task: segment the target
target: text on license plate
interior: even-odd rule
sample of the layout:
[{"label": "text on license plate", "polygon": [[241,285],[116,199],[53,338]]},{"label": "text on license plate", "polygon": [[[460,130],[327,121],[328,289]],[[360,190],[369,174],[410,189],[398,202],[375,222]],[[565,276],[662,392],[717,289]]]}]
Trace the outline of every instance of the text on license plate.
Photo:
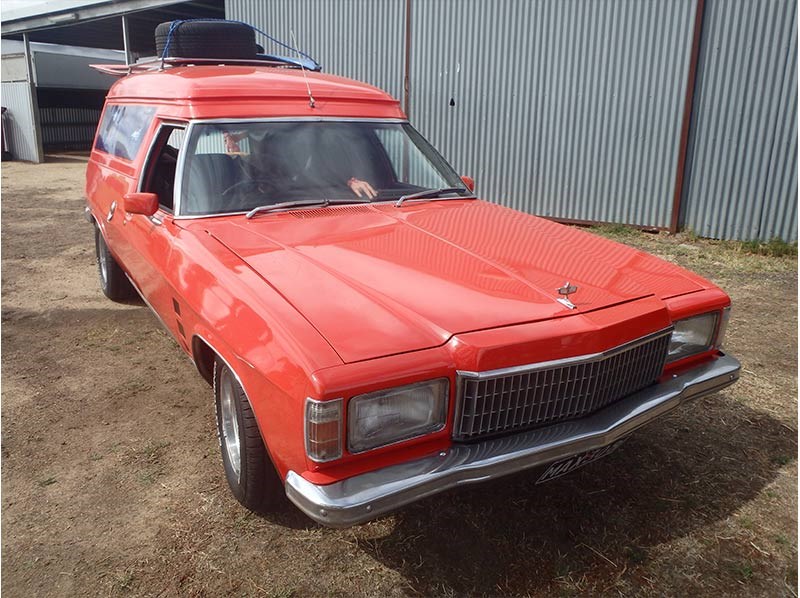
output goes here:
[{"label": "text on license plate", "polygon": [[581,453],[551,464],[545,472],[540,477],[536,483],[543,483],[556,478],[567,474],[577,469],[608,455],[618,448],[627,438],[623,438],[606,446]]}]

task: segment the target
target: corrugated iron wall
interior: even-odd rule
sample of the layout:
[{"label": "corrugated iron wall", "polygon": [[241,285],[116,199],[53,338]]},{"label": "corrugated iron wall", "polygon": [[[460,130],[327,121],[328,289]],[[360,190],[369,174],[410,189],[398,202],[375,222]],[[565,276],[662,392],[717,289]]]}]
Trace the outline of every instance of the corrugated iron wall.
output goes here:
[{"label": "corrugated iron wall", "polygon": [[[247,21],[287,41],[292,27],[300,45],[321,62],[325,71],[367,81],[402,99],[406,44],[406,6],[410,6],[409,116],[412,122],[461,173],[474,176],[480,196],[519,209],[558,219],[611,222],[667,228],[671,220],[697,1],[584,0],[273,0],[264,3],[226,0],[226,17]],[[704,236],[797,239],[796,81],[796,34],[794,4],[789,0],[763,2],[707,0],[684,185],[683,223]],[[729,179],[739,180],[732,196]]]},{"label": "corrugated iron wall", "polygon": [[34,130],[34,109],[32,101],[30,87],[27,82],[2,82],[1,104],[8,109],[8,118],[4,120],[8,126],[6,130],[9,134],[9,144],[14,160],[40,161],[36,145],[35,136],[30,133]]},{"label": "corrugated iron wall", "polygon": [[649,2],[606,0],[589,2],[490,0],[412,2],[411,119],[462,173],[474,175],[480,195],[512,207],[550,217],[669,227],[681,125],[696,1]]},{"label": "corrugated iron wall", "polygon": [[40,107],[40,120],[43,144],[46,150],[87,150],[91,148],[101,113],[101,109],[68,107]]},{"label": "corrugated iron wall", "polygon": [[[402,98],[403,88],[405,40],[404,22],[405,0],[271,0],[260,2],[249,0],[225,0],[226,18],[246,21],[291,46],[292,40],[290,32],[294,31],[299,49],[306,52],[322,64],[324,71],[368,82],[387,91],[397,98]],[[270,53],[286,55],[291,53],[284,48],[266,42],[262,36],[257,36],[257,41]]]},{"label": "corrugated iron wall", "polygon": [[687,182],[684,188],[683,224],[704,237],[767,240],[776,237],[797,241],[797,41],[796,2],[792,0],[774,0],[759,2],[748,0],[707,0],[706,5],[687,159]]}]

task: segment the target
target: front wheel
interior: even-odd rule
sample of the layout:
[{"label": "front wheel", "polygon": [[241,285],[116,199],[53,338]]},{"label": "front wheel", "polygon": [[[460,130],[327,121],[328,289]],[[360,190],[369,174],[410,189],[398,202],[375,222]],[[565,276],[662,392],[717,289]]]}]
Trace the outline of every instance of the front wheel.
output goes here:
[{"label": "front wheel", "polygon": [[95,237],[96,257],[101,288],[104,294],[110,299],[117,301],[124,301],[132,298],[135,294],[135,290],[122,269],[111,254],[107,246],[99,227],[95,225]]},{"label": "front wheel", "polygon": [[226,478],[233,494],[240,503],[252,511],[264,513],[275,509],[283,495],[282,485],[265,447],[251,406],[240,384],[231,370],[222,360],[216,359],[214,366],[214,387],[218,435]]}]

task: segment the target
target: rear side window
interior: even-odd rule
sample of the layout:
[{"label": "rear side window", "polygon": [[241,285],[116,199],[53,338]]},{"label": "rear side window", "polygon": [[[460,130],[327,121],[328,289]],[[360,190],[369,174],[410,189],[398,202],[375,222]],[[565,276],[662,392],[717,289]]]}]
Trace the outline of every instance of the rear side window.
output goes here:
[{"label": "rear side window", "polygon": [[109,105],[106,109],[104,116],[99,128],[95,145],[95,149],[108,153],[123,159],[132,160],[136,155],[142,143],[145,133],[149,126],[155,113],[155,108],[146,106],[126,105]]}]

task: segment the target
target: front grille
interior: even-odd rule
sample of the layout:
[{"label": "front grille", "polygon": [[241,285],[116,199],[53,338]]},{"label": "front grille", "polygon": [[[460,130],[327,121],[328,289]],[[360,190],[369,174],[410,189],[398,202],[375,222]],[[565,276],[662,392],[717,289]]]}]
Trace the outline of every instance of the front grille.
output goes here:
[{"label": "front grille", "polygon": [[653,383],[661,374],[666,359],[671,329],[667,329],[602,353],[521,367],[482,373],[459,372],[454,440],[466,441],[582,417],[609,405]]}]

